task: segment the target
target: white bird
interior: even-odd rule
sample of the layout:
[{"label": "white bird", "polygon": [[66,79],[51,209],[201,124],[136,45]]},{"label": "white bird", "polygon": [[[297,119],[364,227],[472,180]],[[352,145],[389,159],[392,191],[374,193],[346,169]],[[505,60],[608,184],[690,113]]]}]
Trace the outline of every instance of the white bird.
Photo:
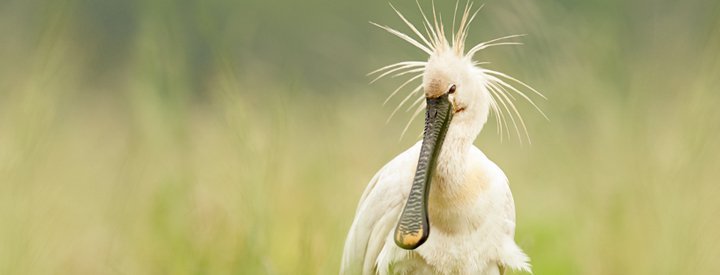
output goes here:
[{"label": "white bird", "polygon": [[513,198],[504,172],[472,144],[493,111],[502,138],[502,131],[509,132],[508,116],[520,138],[520,127],[527,133],[524,122],[513,102],[519,96],[537,108],[534,102],[519,89],[507,83],[518,84],[544,98],[540,93],[524,83],[508,75],[481,67],[472,58],[477,52],[491,46],[521,44],[502,41],[519,35],[506,36],[475,45],[466,52],[464,46],[469,26],[481,8],[472,13],[472,4],[466,4],[456,32],[454,15],[451,41],[447,40],[443,23],[438,21],[434,8],[432,25],[422,10],[424,34],[393,7],[395,11],[417,38],[386,26],[374,24],[420,49],[429,55],[428,61],[405,61],[386,66],[372,73],[380,76],[415,74],[390,95],[390,98],[410,83],[422,77],[422,83],[407,96],[393,113],[414,96],[418,96],[416,114],[426,108],[424,136],[422,140],[386,164],[372,179],[361,197],[352,226],[346,240],[340,274],[503,274],[506,268],[530,272],[529,259],[514,241],[515,213]]}]

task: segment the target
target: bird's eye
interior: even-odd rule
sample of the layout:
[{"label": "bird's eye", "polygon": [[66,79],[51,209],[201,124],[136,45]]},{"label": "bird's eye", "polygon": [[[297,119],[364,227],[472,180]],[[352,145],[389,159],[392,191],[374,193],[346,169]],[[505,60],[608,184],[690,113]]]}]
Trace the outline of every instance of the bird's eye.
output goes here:
[{"label": "bird's eye", "polygon": [[456,85],[452,85],[449,89],[448,93],[450,94],[454,94],[456,90]]}]

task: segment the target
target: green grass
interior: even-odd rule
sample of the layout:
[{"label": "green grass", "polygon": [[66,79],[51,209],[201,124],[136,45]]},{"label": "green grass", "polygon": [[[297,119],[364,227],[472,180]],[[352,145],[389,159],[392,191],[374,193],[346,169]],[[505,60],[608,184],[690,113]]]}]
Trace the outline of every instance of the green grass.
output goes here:
[{"label": "green grass", "polygon": [[[383,164],[412,144],[422,125],[416,122],[404,139],[397,141],[409,114],[384,124],[396,101],[385,107],[380,105],[397,80],[368,85],[364,74],[384,64],[421,55],[366,23],[370,20],[399,27],[401,22],[385,4],[320,2],[274,4],[256,1],[243,3],[217,0],[209,2],[134,2],[106,4],[70,1],[33,5],[18,1],[1,4],[0,71],[0,274],[337,274],[344,239],[364,185]],[[551,119],[547,122],[528,105],[521,107],[532,137],[532,145],[499,138],[491,122],[475,143],[509,175],[519,216],[516,239],[532,258],[535,274],[720,274],[720,219],[720,169],[720,77],[720,5],[705,2],[597,1],[578,4],[517,1],[489,1],[470,38],[476,42],[512,33],[528,33],[521,48],[498,48],[481,55],[493,68],[510,73],[542,90],[550,100],[539,103]],[[415,19],[410,2],[397,5]]]}]

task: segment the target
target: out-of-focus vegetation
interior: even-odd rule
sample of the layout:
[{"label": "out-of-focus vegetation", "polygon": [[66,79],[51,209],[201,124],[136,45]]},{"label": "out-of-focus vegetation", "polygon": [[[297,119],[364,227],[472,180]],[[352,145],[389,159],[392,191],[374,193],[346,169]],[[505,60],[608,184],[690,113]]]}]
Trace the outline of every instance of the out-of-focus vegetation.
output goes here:
[{"label": "out-of-focus vegetation", "polygon": [[[394,80],[368,85],[367,71],[395,61],[424,58],[423,54],[366,22],[370,20],[404,29],[401,22],[384,1],[180,1],[4,0],[0,6],[0,274],[337,274],[343,243],[359,197],[368,180],[384,163],[416,141],[413,133],[398,141],[408,113],[384,125],[392,108],[380,104],[399,82]],[[517,240],[532,258],[535,274],[720,274],[720,111],[720,1],[642,1],[539,1],[488,1],[472,28],[469,42],[479,42],[508,34],[527,33],[522,47],[491,48],[477,56],[495,69],[511,73],[544,92],[550,100],[540,103],[551,119],[547,122],[528,105],[522,107],[534,143],[522,145],[515,139],[501,142],[491,122],[475,143],[503,168],[511,180],[518,211]],[[394,3],[413,20],[420,18],[413,1]],[[455,2],[437,4],[448,15]],[[421,131],[417,121],[410,132]]]}]

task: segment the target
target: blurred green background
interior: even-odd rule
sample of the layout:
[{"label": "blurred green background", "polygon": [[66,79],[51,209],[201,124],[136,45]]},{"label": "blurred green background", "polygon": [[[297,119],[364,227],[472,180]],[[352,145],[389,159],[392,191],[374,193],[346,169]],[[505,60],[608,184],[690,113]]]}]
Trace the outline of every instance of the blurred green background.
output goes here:
[{"label": "blurred green background", "polygon": [[[383,164],[415,142],[422,125],[417,119],[406,136],[398,142],[408,112],[384,124],[398,99],[383,107],[381,102],[402,81],[394,78],[370,85],[367,72],[392,62],[425,58],[421,52],[369,24],[368,20],[407,30],[385,1],[122,0],[2,0],[0,6],[0,274],[335,274],[338,270],[344,240],[364,185]],[[493,62],[488,67],[512,74],[545,93],[549,99],[539,103],[551,119],[547,122],[527,104],[521,106],[533,143],[523,145],[515,138],[501,142],[492,119],[475,143],[509,176],[515,197],[518,219],[517,241],[532,258],[535,274],[720,274],[720,88],[720,1],[610,0],[583,1],[489,0],[473,26],[468,42],[475,43],[510,34],[525,33],[524,46],[491,48],[477,55],[478,60]],[[419,19],[414,1],[392,1],[415,22]],[[438,9],[450,14],[455,1],[437,1]]]}]

